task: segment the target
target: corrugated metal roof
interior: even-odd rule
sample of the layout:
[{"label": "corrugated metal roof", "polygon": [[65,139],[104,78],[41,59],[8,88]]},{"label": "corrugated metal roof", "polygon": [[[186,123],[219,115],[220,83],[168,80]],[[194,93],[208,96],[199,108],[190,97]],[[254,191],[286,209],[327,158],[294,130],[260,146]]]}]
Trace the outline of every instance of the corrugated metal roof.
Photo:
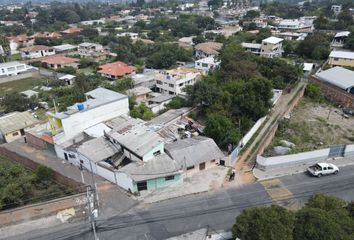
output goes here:
[{"label": "corrugated metal roof", "polygon": [[147,162],[133,162],[119,169],[118,172],[123,172],[131,176],[132,179],[137,182],[168,176],[177,174],[181,170],[176,162],[171,159],[167,154],[162,154],[157,156],[153,159]]},{"label": "corrugated metal roof", "polygon": [[182,167],[188,167],[200,164],[201,163],[224,158],[225,156],[216,144],[213,139],[205,137],[199,136],[198,137],[188,138],[174,142],[170,144],[166,144],[165,147],[167,153]]},{"label": "corrugated metal roof", "polygon": [[114,155],[119,152],[119,147],[115,146],[103,137],[99,137],[83,143],[78,149],[78,152],[86,157],[92,161],[96,163],[104,160]]},{"label": "corrugated metal roof", "polygon": [[344,90],[354,87],[354,71],[351,71],[347,69],[340,67],[336,67],[320,72],[315,75],[318,79],[329,83],[338,87]]},{"label": "corrugated metal roof", "polygon": [[0,132],[4,134],[10,133],[16,131],[32,126],[39,123],[39,120],[38,120],[32,116],[29,112],[13,112],[1,117],[0,118]]},{"label": "corrugated metal roof", "polygon": [[350,59],[354,59],[354,52],[346,51],[340,51],[334,50],[330,53],[329,57],[332,58],[341,58]]}]

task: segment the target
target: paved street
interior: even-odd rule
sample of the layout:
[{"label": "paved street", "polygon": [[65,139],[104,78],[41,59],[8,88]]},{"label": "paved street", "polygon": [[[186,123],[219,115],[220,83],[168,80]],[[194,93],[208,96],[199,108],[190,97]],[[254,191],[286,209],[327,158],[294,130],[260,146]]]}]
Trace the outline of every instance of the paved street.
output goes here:
[{"label": "paved street", "polygon": [[[319,179],[311,177],[304,173],[256,183],[246,185],[236,188],[229,188],[215,192],[174,199],[168,201],[135,207],[126,214],[122,216],[118,216],[98,222],[98,232],[100,240],[117,239],[161,239],[208,226],[208,225],[217,230],[226,230],[230,229],[234,222],[236,216],[245,208],[268,205],[275,202],[282,205],[292,208],[296,208],[305,203],[306,199],[315,192],[329,193],[343,198],[347,200],[354,200],[354,166],[350,166],[342,168],[340,174],[333,176],[327,176]],[[47,229],[46,232],[33,232],[12,239],[87,239],[93,239],[92,233],[88,231],[88,223],[76,225],[66,225],[64,229]]]}]

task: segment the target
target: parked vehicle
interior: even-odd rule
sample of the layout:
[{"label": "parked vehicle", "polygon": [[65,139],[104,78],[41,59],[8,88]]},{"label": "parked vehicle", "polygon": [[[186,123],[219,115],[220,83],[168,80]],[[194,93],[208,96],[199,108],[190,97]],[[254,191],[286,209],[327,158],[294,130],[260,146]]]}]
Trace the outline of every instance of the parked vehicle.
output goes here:
[{"label": "parked vehicle", "polygon": [[312,166],[308,167],[308,169],[307,169],[310,174],[317,177],[320,177],[324,175],[334,174],[338,174],[339,170],[339,168],[333,164],[329,163],[318,163]]}]

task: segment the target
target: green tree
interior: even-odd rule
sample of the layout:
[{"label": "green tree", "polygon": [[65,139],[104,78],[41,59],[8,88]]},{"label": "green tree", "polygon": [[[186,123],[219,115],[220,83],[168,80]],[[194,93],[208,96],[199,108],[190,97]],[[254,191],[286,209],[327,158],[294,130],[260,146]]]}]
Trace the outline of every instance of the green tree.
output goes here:
[{"label": "green tree", "polygon": [[313,83],[308,83],[306,87],[305,94],[306,96],[314,100],[319,102],[323,100],[323,94],[320,88],[317,84]]},{"label": "green tree", "polygon": [[166,104],[167,108],[172,109],[178,109],[184,107],[186,107],[187,103],[187,101],[183,98],[178,96],[173,98],[172,99],[167,105]]},{"label": "green tree", "polygon": [[131,110],[130,115],[135,118],[139,118],[145,120],[150,120],[152,119],[154,115],[151,110],[147,107],[145,103],[141,103],[137,106],[133,106],[135,107]]},{"label": "green tree", "polygon": [[334,196],[328,196],[323,194],[317,193],[316,193],[309,199],[305,206],[308,208],[318,208],[326,211],[330,211],[344,208],[347,204],[344,200]]},{"label": "green tree", "polygon": [[20,111],[20,112],[28,110],[33,102],[32,99],[29,99],[22,96],[21,94],[17,93],[13,93],[11,94],[7,94],[0,100],[0,104],[3,110],[8,113],[11,112],[16,111]]},{"label": "green tree", "polygon": [[207,137],[213,138],[214,141],[220,146],[224,148],[225,148],[229,145],[227,144],[237,144],[240,138],[239,132],[237,130],[231,119],[219,113],[212,113],[207,115],[204,132]]},{"label": "green tree", "polygon": [[236,219],[236,223],[234,225],[232,229],[233,235],[234,238],[238,238],[244,240],[291,240],[294,238],[292,236],[294,220],[294,214],[290,211],[282,207],[273,205],[271,207],[267,207],[248,209],[244,210]]},{"label": "green tree", "polygon": [[[294,227],[294,240],[321,240],[325,239],[330,240],[347,240],[351,239],[349,235],[341,226],[335,219],[335,218],[340,216],[337,214],[333,215],[329,212],[318,208],[305,208],[298,211],[296,215],[296,219]],[[346,218],[347,222],[351,219]]]}]

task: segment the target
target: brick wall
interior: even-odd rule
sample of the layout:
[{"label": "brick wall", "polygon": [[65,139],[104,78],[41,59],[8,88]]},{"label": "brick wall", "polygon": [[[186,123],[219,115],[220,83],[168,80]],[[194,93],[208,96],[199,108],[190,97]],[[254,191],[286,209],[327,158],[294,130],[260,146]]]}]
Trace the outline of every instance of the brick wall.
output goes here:
[{"label": "brick wall", "polygon": [[327,83],[319,80],[314,77],[311,77],[311,82],[318,84],[326,96],[330,99],[346,107],[354,109],[354,95],[351,94],[337,87]]}]

